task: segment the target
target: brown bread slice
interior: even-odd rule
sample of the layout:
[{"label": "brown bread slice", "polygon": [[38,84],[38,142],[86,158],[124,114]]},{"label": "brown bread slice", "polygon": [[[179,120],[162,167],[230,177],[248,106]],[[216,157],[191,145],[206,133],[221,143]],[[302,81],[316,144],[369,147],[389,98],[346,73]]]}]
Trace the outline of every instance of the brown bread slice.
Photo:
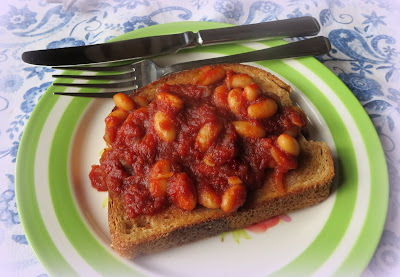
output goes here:
[{"label": "brown bread slice", "polygon": [[[334,175],[334,167],[329,147],[323,142],[308,141],[302,137],[299,141],[301,152],[297,169],[290,171],[285,176],[286,193],[280,194],[273,190],[272,172],[270,178],[266,179],[265,184],[259,189],[250,193],[244,206],[240,208],[234,213],[228,214],[218,210],[209,209],[199,206],[192,211],[184,211],[173,206],[156,215],[150,216],[141,215],[134,219],[130,218],[125,210],[123,197],[109,191],[108,217],[112,246],[114,250],[124,257],[133,258],[141,254],[155,253],[168,248],[240,228],[246,227],[255,223],[263,221],[271,217],[309,206],[320,202],[329,196],[331,181]],[[257,68],[239,64],[222,65],[226,70],[231,69],[236,72],[249,74],[260,86],[262,90],[277,95],[283,106],[292,105],[289,95],[291,88],[272,74]],[[191,70],[168,76],[139,90],[139,94],[151,100],[157,95],[157,88],[166,82],[170,84],[190,84],[197,70]]]}]

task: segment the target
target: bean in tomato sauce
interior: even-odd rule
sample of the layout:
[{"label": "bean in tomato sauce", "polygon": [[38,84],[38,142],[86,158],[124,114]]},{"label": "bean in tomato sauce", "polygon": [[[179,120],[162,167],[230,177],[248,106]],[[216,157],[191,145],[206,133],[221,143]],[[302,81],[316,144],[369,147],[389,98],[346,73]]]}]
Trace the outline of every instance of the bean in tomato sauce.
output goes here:
[{"label": "bean in tomato sauce", "polygon": [[233,212],[245,203],[248,191],[255,190],[262,185],[268,172],[272,170],[276,190],[281,192],[285,191],[283,178],[286,171],[297,168],[297,158],[300,150],[296,137],[306,124],[306,116],[299,107],[283,107],[274,99],[265,94],[249,75],[225,70],[221,67],[206,66],[199,70],[192,84],[171,85],[164,84],[153,101],[149,103],[141,96],[128,97],[118,94],[113,97],[117,107],[105,118],[106,127],[104,138],[108,146],[104,151],[100,160],[100,165],[93,165],[89,176],[93,187],[100,191],[108,191],[121,194],[124,198],[127,212],[132,218],[142,214],[149,215],[154,214],[172,205],[187,211],[193,210],[198,205],[213,209],[220,209],[226,212]]}]

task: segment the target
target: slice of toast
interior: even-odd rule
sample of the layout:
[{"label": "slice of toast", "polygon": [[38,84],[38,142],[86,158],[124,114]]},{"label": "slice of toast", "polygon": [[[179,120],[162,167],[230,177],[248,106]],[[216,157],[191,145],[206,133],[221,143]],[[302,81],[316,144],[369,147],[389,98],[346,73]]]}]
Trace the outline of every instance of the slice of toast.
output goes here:
[{"label": "slice of toast", "polygon": [[[108,215],[109,227],[111,236],[112,248],[122,256],[132,258],[138,255],[154,253],[175,246],[251,225],[265,220],[271,217],[309,206],[320,202],[329,196],[331,181],[334,175],[334,167],[329,147],[322,142],[307,141],[303,136],[299,140],[301,151],[298,163],[299,167],[285,174],[285,181],[286,193],[280,193],[274,190],[272,172],[266,179],[264,184],[259,189],[249,192],[245,204],[234,213],[226,213],[217,208],[217,210],[205,208],[199,205],[192,211],[184,211],[174,206],[154,215],[140,215],[132,220],[126,212],[123,196],[109,190]],[[238,64],[222,65],[225,70],[232,70],[238,73],[245,73],[252,77],[264,92],[272,93],[279,97],[282,106],[292,105],[290,98],[291,88],[272,74],[254,67]],[[191,84],[197,69],[170,75],[135,92],[151,101],[156,96],[158,88],[166,82],[170,84]]]}]

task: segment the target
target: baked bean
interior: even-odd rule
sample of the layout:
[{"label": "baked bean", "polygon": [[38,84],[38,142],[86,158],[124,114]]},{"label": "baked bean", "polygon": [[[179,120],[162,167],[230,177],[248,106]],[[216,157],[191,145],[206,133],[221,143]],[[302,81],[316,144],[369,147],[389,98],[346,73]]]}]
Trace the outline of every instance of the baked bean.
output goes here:
[{"label": "baked bean", "polygon": [[205,73],[205,77],[201,84],[204,85],[210,85],[216,83],[224,78],[226,74],[225,70],[221,67],[217,67],[212,70],[208,71]]},{"label": "baked bean", "polygon": [[201,127],[196,138],[195,147],[199,149],[200,151],[204,152],[208,150],[208,149],[218,136],[224,126],[221,123],[217,122],[208,122]]},{"label": "baked bean", "polygon": [[282,134],[278,137],[277,142],[278,146],[285,152],[295,156],[299,155],[300,151],[300,148],[298,143],[297,140],[289,135],[285,134]]},{"label": "baked bean", "polygon": [[233,88],[239,88],[237,87],[243,88],[249,85],[255,81],[248,75],[246,74],[240,74],[240,73],[232,76],[230,82],[231,80],[230,87]]},{"label": "baked bean", "polygon": [[267,131],[256,123],[254,123],[247,121],[234,121],[233,124],[237,133],[242,136],[253,138],[258,138],[265,137]]},{"label": "baked bean", "polygon": [[209,65],[205,65],[207,66],[203,66],[200,70],[205,73],[212,70],[213,68]]},{"label": "baked bean", "polygon": [[278,149],[277,147],[273,146],[272,148],[271,146],[270,152],[272,157],[275,161],[277,164],[281,164],[285,163],[286,159],[283,154],[283,151]]},{"label": "baked bean", "polygon": [[103,137],[104,141],[108,144],[110,145],[111,144],[115,141],[116,133],[114,128],[112,127],[106,127],[105,130],[105,135]]},{"label": "baked bean", "polygon": [[124,110],[120,109],[117,109],[113,111],[105,118],[106,127],[115,127],[123,123],[128,116],[130,114]]},{"label": "baked bean", "polygon": [[182,109],[184,104],[184,101],[180,98],[179,97],[169,93],[159,93],[157,96],[157,100],[163,102],[172,107],[176,110],[174,111],[178,111]]},{"label": "baked bean", "polygon": [[202,86],[203,90],[202,88],[202,93],[198,95],[202,98],[205,98],[209,96],[213,93],[213,91],[210,87]]},{"label": "baked bean", "polygon": [[254,101],[258,98],[260,94],[260,90],[259,86],[256,83],[252,83],[244,87],[243,93],[245,97],[248,101]]},{"label": "baked bean", "polygon": [[213,69],[212,68],[212,67],[208,65],[201,68],[196,74],[193,79],[193,80],[195,84],[201,84],[204,80],[206,75],[206,71],[207,72]]},{"label": "baked bean", "polygon": [[171,178],[170,183],[167,190],[170,197],[174,205],[184,210],[190,211],[194,209],[197,203],[196,189],[191,179],[187,175],[186,173],[177,173]]},{"label": "baked bean", "polygon": [[221,204],[221,197],[216,193],[212,187],[208,186],[203,186],[198,192],[198,203],[207,208],[213,209],[217,209],[220,208]]},{"label": "baked bean", "polygon": [[247,193],[245,186],[242,184],[239,184],[232,186],[226,190],[222,197],[221,208],[222,211],[229,213],[235,211],[241,206],[243,205],[246,199]]},{"label": "baked bean", "polygon": [[293,113],[290,118],[291,118],[291,121],[297,126],[302,127],[307,121],[307,117],[304,112],[300,107],[296,106],[292,107],[296,112],[298,116],[294,116]]},{"label": "baked bean", "polygon": [[135,104],[133,100],[130,97],[123,93],[118,93],[113,96],[113,97],[115,104],[118,108],[123,110],[126,111],[130,111],[134,109],[135,108]]},{"label": "baked bean", "polygon": [[213,101],[217,107],[225,109],[229,109],[229,106],[227,100],[228,95],[229,91],[227,87],[225,85],[221,85],[221,86],[216,87],[213,92]]},{"label": "baked bean", "polygon": [[196,73],[196,74],[193,78],[193,82],[196,84],[201,84],[205,78],[205,74],[204,72],[200,70],[200,71]]},{"label": "baked bean", "polygon": [[146,107],[141,107],[139,108],[133,112],[137,115],[140,114],[144,116],[147,116],[148,114],[148,108]]},{"label": "baked bean", "polygon": [[233,113],[238,114],[239,114],[240,110],[241,100],[242,89],[240,88],[234,88],[229,92],[227,100],[229,106]]},{"label": "baked bean", "polygon": [[203,160],[203,162],[209,166],[214,167],[215,165],[214,159],[212,158],[212,154],[210,154],[206,156]]},{"label": "baked bean", "polygon": [[138,105],[141,107],[145,107],[148,106],[149,102],[148,101],[145,97],[139,95],[134,97],[133,96],[133,101]]},{"label": "baked bean", "polygon": [[247,110],[248,112],[248,116],[251,118],[261,119],[268,118],[274,115],[277,111],[278,107],[276,103],[273,99],[269,98],[268,99],[255,103],[249,106]]},{"label": "baked bean", "polygon": [[154,119],[154,126],[157,133],[160,137],[163,140],[169,142],[175,140],[176,136],[176,130],[174,124],[174,123],[166,114],[161,111],[159,111],[155,114]]},{"label": "baked bean", "polygon": [[236,176],[232,176],[228,178],[228,183],[232,186],[239,185],[243,184],[242,180]]},{"label": "baked bean", "polygon": [[166,159],[164,159],[157,161],[153,166],[152,171],[150,177],[151,178],[156,179],[163,178],[167,177],[164,175],[167,173],[171,173],[171,165],[170,161]]},{"label": "baked bean", "polygon": [[171,172],[171,164],[169,160],[164,159],[156,162],[153,167],[149,177],[149,188],[150,194],[154,197],[164,197],[166,194],[167,190],[168,180],[173,174],[173,172]]}]

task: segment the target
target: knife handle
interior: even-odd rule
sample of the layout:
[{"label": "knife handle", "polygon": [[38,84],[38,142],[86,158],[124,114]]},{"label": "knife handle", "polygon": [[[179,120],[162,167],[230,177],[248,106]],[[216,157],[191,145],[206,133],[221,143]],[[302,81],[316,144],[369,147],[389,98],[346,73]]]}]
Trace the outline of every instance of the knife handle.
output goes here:
[{"label": "knife handle", "polygon": [[267,60],[291,58],[306,56],[314,56],[326,54],[331,50],[331,44],[328,38],[321,36],[307,39],[270,48],[234,55],[188,62],[172,65],[164,69],[169,69],[164,71],[163,76],[175,72],[203,66],[213,64],[236,63],[253,62]]},{"label": "knife handle", "polygon": [[320,26],[317,20],[313,17],[307,16],[308,17],[303,17],[274,21],[231,27],[207,30],[200,30],[197,34],[197,43],[201,45],[219,44],[232,41],[249,40],[259,40],[269,38],[283,38],[288,37],[311,36],[318,34],[320,30]]}]

